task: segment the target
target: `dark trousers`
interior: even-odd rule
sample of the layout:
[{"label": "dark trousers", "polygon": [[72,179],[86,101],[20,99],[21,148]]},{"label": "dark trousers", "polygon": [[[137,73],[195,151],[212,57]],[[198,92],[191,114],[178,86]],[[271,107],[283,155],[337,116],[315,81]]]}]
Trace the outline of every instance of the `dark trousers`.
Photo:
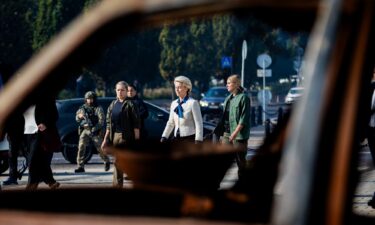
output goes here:
[{"label": "dark trousers", "polygon": [[178,136],[173,138],[173,141],[180,142],[186,142],[184,141],[190,142],[194,142],[195,140],[195,134],[187,136],[182,137],[180,136]]},{"label": "dark trousers", "polygon": [[18,175],[18,161],[19,153],[23,152],[22,153],[25,155],[25,159],[26,157],[25,153],[23,151],[23,139],[22,135],[20,136],[15,135],[11,134],[8,134],[9,141],[10,145],[10,149],[8,153],[9,159],[8,158],[9,166],[9,177],[12,179],[17,179]]},{"label": "dark trousers", "polygon": [[247,160],[246,162],[247,147],[248,139],[242,140],[234,140],[233,142],[229,142],[230,133],[228,133],[224,132],[221,142],[225,144],[232,144],[234,145],[232,146],[239,147],[244,150],[239,152],[238,152],[235,159],[238,167],[238,176],[239,180],[243,179],[244,173],[245,168],[246,170],[246,166]]},{"label": "dark trousers", "polygon": [[367,138],[368,144],[371,154],[373,162],[374,167],[375,165],[375,128],[373,127],[368,127],[367,134]]},{"label": "dark trousers", "polygon": [[51,163],[53,155],[53,152],[46,151],[42,149],[40,142],[40,137],[38,133],[34,134],[25,134],[25,142],[27,150],[28,156],[28,165],[29,171],[28,184],[37,184],[43,181],[47,184],[52,184],[56,182],[53,176],[51,167]]}]

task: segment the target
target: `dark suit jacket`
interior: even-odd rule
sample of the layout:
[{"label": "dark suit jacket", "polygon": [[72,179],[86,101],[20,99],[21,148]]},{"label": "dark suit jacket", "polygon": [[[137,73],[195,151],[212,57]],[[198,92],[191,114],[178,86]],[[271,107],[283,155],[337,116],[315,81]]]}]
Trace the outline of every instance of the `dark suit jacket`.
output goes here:
[{"label": "dark suit jacket", "polygon": [[58,112],[56,106],[55,100],[53,99],[47,99],[36,104],[35,113],[35,119],[37,124],[39,124],[44,123],[47,128],[56,126],[56,122],[58,119]]}]

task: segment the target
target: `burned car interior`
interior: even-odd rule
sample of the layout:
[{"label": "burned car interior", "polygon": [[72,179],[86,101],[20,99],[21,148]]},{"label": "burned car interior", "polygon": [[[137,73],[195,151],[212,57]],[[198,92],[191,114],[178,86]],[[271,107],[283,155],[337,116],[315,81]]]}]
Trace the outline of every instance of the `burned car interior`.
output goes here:
[{"label": "burned car interior", "polygon": [[266,137],[253,158],[248,161],[245,179],[235,181],[233,186],[227,189],[217,189],[225,173],[232,164],[237,148],[205,142],[200,145],[173,146],[156,140],[113,148],[113,154],[120,162],[121,167],[134,178],[134,187],[129,189],[88,187],[30,191],[0,191],[0,224],[108,224],[273,224],[277,225],[296,224],[325,224],[330,225],[353,224],[374,224],[375,216],[360,215],[353,211],[353,199],[362,174],[358,171],[360,144],[365,137],[370,111],[367,106],[372,94],[367,87],[373,75],[375,62],[374,39],[375,2],[370,0],[313,0],[301,1],[293,0],[277,1],[240,0],[236,1],[219,0],[215,1],[205,0],[128,1],[112,0],[102,2],[75,20],[17,71],[0,92],[0,129],[4,126],[14,112],[22,112],[43,96],[57,96],[69,80],[75,79],[83,67],[106,67],[109,53],[127,52],[122,44],[128,36],[136,37],[137,32],[161,27],[166,24],[183,24],[191,20],[204,20],[215,15],[232,15],[243,27],[243,34],[249,36],[264,31],[260,28],[245,32],[252,20],[262,21],[272,28],[290,34],[303,33],[307,39],[304,56],[304,95],[284,115],[270,135]]}]

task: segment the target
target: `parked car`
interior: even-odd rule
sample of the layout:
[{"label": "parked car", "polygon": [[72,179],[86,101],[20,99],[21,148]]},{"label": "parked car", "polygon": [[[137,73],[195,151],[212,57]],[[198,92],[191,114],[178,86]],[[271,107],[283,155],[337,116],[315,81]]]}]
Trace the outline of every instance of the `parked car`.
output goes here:
[{"label": "parked car", "polygon": [[290,89],[287,94],[285,98],[285,103],[287,104],[291,104],[298,100],[302,95],[304,91],[304,87],[294,87]]},{"label": "parked car", "polygon": [[[84,98],[73,98],[75,99],[57,100],[56,103],[59,114],[59,120],[57,121],[57,125],[61,138],[63,144],[62,149],[62,153],[65,159],[71,163],[76,164],[76,159],[78,147],[78,124],[75,120],[75,114],[78,109],[84,102]],[[149,115],[145,122],[145,128],[148,133],[148,139],[153,140],[159,140],[169,117],[169,112],[162,108],[147,101],[144,101],[149,111]],[[97,100],[98,104],[103,107],[105,114],[109,105],[114,98],[112,97],[99,97]],[[91,144],[85,152],[85,161],[88,162],[91,158],[93,154],[97,154],[97,152]],[[204,136],[212,132],[215,125],[208,122],[204,122]]]},{"label": "parked car", "polygon": [[204,121],[214,121],[218,119],[222,115],[223,109],[223,105],[225,98],[230,94],[225,86],[219,86],[217,87],[211,87],[208,91],[203,94],[202,95],[202,99],[198,102],[200,103],[202,116]]}]

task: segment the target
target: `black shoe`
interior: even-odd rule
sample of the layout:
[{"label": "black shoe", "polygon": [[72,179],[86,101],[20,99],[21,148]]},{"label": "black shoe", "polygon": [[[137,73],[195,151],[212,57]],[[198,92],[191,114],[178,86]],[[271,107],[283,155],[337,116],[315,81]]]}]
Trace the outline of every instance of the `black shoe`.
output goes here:
[{"label": "black shoe", "polygon": [[375,208],[375,203],[374,199],[372,199],[368,202],[368,206],[372,206],[370,207]]},{"label": "black shoe", "polygon": [[60,184],[60,183],[55,181],[55,182],[48,184],[51,189],[53,190],[59,188]]},{"label": "black shoe", "polygon": [[107,171],[109,171],[110,167],[110,162],[105,162],[105,166],[104,170]]},{"label": "black shoe", "polygon": [[37,189],[39,183],[31,183],[26,185],[26,190],[31,191],[33,191]]},{"label": "black shoe", "polygon": [[76,168],[74,172],[77,173],[81,173],[85,172],[85,169],[82,167],[78,167],[77,170]]},{"label": "black shoe", "polygon": [[9,177],[8,179],[2,182],[2,183],[4,186],[9,185],[18,185],[17,179],[12,177]]}]

